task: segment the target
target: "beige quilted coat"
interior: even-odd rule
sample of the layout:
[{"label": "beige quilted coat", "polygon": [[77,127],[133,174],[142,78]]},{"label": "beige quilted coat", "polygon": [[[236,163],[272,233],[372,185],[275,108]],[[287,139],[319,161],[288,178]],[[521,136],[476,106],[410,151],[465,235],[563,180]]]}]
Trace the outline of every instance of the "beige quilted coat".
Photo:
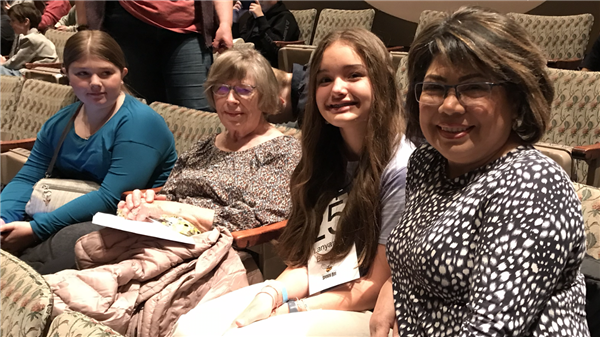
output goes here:
[{"label": "beige quilted coat", "polygon": [[68,309],[83,313],[128,336],[151,337],[169,335],[177,319],[196,305],[248,285],[245,270],[239,256],[231,247],[233,239],[227,229],[217,229],[194,236],[195,246],[106,228],[82,237],[76,245],[77,262],[81,270],[67,270],[44,276],[54,294],[53,318]]}]

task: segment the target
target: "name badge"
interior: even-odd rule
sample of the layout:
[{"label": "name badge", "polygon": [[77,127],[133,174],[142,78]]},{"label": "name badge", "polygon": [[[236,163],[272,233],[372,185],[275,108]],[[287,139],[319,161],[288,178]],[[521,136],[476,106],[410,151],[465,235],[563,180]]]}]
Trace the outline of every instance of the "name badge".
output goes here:
[{"label": "name badge", "polygon": [[345,258],[338,262],[322,261],[322,256],[328,252],[333,246],[336,231],[339,219],[348,197],[348,193],[343,193],[331,201],[325,211],[318,236],[313,248],[313,252],[308,262],[308,272],[309,294],[312,295],[323,290],[351,281],[358,279],[360,275],[358,267],[358,262],[355,243],[352,247],[349,253]]}]

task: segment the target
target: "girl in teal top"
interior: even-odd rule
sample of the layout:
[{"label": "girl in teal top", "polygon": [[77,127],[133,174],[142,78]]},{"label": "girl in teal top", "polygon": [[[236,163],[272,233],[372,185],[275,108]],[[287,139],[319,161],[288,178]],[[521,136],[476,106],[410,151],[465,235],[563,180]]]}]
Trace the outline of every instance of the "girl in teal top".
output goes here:
[{"label": "girl in teal top", "polygon": [[[108,34],[98,31],[82,31],[70,38],[65,46],[64,65],[72,87],[80,101],[62,109],[45,123],[40,131],[28,160],[15,178],[6,186],[1,195],[1,239],[2,249],[18,254],[24,249],[48,238],[66,226],[91,220],[95,212],[114,212],[122,192],[138,188],[147,188],[163,186],[177,158],[173,136],[162,117],[149,107],[123,92],[123,78],[127,73],[123,55],[118,45]],[[68,124],[70,129],[61,147],[52,175],[64,178],[90,180],[101,184],[100,189],[82,196],[49,213],[34,214],[32,221],[25,221],[25,206],[31,195],[34,184],[44,176],[63,131]],[[77,113],[73,123],[70,118]]]}]

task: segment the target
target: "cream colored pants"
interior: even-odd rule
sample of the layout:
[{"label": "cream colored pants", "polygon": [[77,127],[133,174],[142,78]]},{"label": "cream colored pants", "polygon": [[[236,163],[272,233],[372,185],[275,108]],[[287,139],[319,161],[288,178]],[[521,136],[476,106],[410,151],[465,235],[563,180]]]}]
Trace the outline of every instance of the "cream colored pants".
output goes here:
[{"label": "cream colored pants", "polygon": [[293,313],[276,316],[257,322],[242,328],[227,330],[233,321],[250,303],[264,285],[259,283],[227,294],[208,302],[202,303],[180,318],[176,324],[173,337],[210,336],[225,336],[229,337],[242,336],[369,336],[369,320],[372,312],[354,312],[331,310],[313,310],[306,312]]}]

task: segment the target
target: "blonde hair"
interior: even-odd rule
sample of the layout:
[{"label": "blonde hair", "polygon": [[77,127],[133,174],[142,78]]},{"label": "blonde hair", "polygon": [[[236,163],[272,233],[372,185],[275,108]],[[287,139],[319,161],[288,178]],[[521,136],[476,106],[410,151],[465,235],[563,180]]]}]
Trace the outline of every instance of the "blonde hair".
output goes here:
[{"label": "blonde hair", "polygon": [[278,107],[279,98],[278,83],[270,64],[259,52],[253,49],[229,49],[218,57],[213,64],[210,69],[209,75],[205,83],[205,94],[211,106],[216,109],[212,88],[216,85],[221,84],[231,80],[242,80],[250,76],[255,82],[255,91],[258,95],[258,107],[265,115],[275,114],[279,112]]},{"label": "blonde hair", "polygon": [[[292,83],[291,77],[288,76],[288,73],[282,70],[273,67],[273,71],[277,80],[278,84],[278,90],[279,96],[281,96],[285,99],[283,92],[286,88],[290,88],[291,91],[291,81]],[[284,110],[285,106],[281,100],[278,100],[278,112],[282,112]],[[291,102],[287,102],[284,104],[292,104]]]}]

